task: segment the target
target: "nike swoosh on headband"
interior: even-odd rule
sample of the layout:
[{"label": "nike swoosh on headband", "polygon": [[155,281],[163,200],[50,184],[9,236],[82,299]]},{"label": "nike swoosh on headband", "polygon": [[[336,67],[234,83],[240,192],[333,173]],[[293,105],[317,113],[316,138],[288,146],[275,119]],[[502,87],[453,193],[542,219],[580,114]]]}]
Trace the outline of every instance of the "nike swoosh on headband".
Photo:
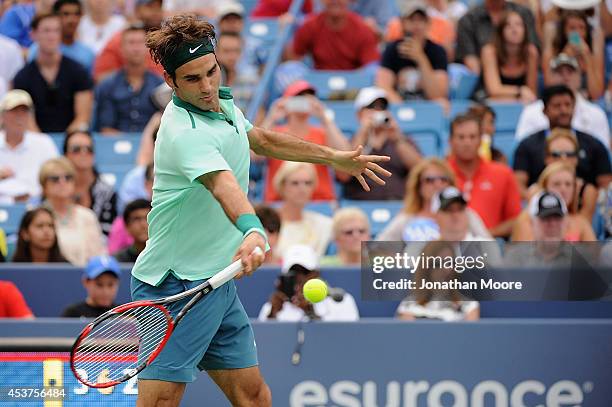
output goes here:
[{"label": "nike swoosh on headband", "polygon": [[189,52],[192,54],[196,52],[203,44],[201,44],[197,47],[192,49],[193,48],[189,48]]}]

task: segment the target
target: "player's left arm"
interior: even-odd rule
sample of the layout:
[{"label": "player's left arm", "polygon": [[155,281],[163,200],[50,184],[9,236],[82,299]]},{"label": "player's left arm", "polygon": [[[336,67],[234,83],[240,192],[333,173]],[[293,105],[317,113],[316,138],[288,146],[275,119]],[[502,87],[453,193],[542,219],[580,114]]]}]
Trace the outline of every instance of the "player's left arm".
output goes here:
[{"label": "player's left arm", "polygon": [[330,165],[338,171],[342,171],[355,176],[366,191],[371,190],[365,180],[364,175],[380,185],[385,185],[385,181],[379,175],[388,177],[392,174],[376,163],[389,161],[391,157],[374,155],[362,155],[362,145],[351,151],[339,151],[329,147],[307,142],[290,134],[277,132],[259,127],[254,127],[247,133],[251,149],[257,154],[288,161],[311,162],[309,163]]}]

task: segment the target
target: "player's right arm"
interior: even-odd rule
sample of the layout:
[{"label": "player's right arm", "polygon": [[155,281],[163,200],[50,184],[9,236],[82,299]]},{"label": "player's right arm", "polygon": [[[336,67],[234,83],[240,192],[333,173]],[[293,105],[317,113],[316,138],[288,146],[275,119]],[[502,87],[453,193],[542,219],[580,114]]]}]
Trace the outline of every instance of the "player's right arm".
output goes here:
[{"label": "player's right arm", "polygon": [[[231,171],[225,170],[209,172],[198,177],[198,181],[202,183],[211,193],[220,204],[228,217],[241,230],[239,217],[243,219],[245,214],[247,219],[250,215],[255,217],[255,212],[248,199],[240,187],[235,177]],[[236,277],[239,278],[244,274],[250,275],[253,272],[263,263],[266,243],[263,233],[255,232],[248,233],[243,240],[233,260],[240,258],[243,264],[243,271]],[[258,247],[262,250],[261,254],[253,254],[253,250]]]}]

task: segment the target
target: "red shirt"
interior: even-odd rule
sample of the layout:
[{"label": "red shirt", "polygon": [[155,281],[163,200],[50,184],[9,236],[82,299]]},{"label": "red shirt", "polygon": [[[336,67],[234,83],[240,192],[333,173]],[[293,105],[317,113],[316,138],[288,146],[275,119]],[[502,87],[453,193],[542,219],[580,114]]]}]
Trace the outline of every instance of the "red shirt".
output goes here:
[{"label": "red shirt", "polygon": [[[313,194],[312,200],[335,200],[334,184],[328,167],[321,164],[315,164],[318,179],[317,186]],[[266,173],[264,197],[266,202],[277,201],[281,199],[273,185],[273,180],[276,173],[284,161],[271,158],[268,161],[267,175]],[[323,129],[315,127],[310,127],[308,133],[304,138],[305,141],[311,142],[320,145],[326,145],[326,135]],[[275,131],[287,132],[287,126],[276,127]]]},{"label": "red shirt", "polygon": [[468,202],[468,206],[479,214],[486,226],[490,229],[502,223],[519,215],[521,208],[521,201],[519,188],[513,173],[508,166],[495,162],[488,162],[481,160],[471,181],[460,171],[453,157],[449,157],[448,161],[456,177],[457,186],[464,194]]},{"label": "red shirt", "polygon": [[294,52],[301,57],[311,53],[314,61],[315,69],[322,70],[354,70],[380,59],[377,43],[376,35],[358,14],[351,12],[347,12],[346,19],[342,28],[337,31],[330,28],[326,21],[326,13],[321,13],[309,16],[295,34],[293,46]]},{"label": "red shirt", "polygon": [[[123,68],[124,63],[121,51],[121,44],[122,32],[118,32],[109,40],[101,52],[96,58],[94,65],[94,79],[98,82],[104,75]],[[162,66],[154,62],[149,52],[147,52],[146,57],[149,70],[163,77],[163,73],[164,71]]]},{"label": "red shirt", "polygon": [[8,281],[0,281],[0,318],[23,318],[32,316],[32,312],[27,305],[21,293],[13,283]]},{"label": "red shirt", "polygon": [[[291,4],[291,0],[260,0],[257,4],[253,10],[251,14],[252,17],[277,17],[285,13],[287,13]],[[302,7],[302,12],[305,14],[312,12],[312,0],[305,0]]]}]

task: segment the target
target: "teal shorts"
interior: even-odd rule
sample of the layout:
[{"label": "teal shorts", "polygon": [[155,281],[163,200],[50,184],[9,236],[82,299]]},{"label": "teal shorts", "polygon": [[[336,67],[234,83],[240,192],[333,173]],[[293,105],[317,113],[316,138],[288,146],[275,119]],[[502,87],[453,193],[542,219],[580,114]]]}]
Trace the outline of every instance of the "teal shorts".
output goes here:
[{"label": "teal shorts", "polygon": [[[254,334],[247,315],[237,295],[236,286],[232,280],[211,292],[199,301],[185,316],[177,326],[157,358],[138,375],[139,379],[147,379],[187,383],[195,381],[198,371],[205,370],[233,369],[250,367],[258,365]],[[200,284],[205,280],[192,281],[180,280],[171,273],[159,286],[153,286],[132,277],[131,282],[132,300],[156,299],[182,292]],[[191,297],[168,305],[171,314],[175,317]]]}]

